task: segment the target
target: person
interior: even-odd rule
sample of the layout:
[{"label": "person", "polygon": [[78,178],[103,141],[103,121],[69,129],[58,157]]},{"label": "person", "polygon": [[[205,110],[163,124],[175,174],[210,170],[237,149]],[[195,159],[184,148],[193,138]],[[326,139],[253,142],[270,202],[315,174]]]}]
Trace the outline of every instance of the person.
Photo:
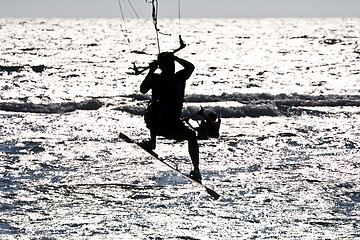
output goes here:
[{"label": "person", "polygon": [[[195,131],[185,126],[181,118],[181,113],[184,100],[186,81],[192,74],[195,68],[193,64],[176,56],[172,53],[168,52],[163,52],[158,55],[158,60],[149,64],[150,70],[140,86],[140,92],[144,94],[151,90],[152,92],[152,99],[149,104],[145,117],[146,126],[150,129],[151,140],[143,142],[148,148],[154,150],[156,147],[156,137],[159,136],[180,141],[187,140],[189,153],[194,169],[190,173],[190,177],[196,181],[201,182],[201,176],[199,168],[199,148]],[[183,69],[175,73],[175,62],[181,65]],[[162,73],[154,73],[159,68]]]},{"label": "person", "polygon": [[198,128],[194,129],[198,132],[197,138],[198,136],[198,139],[205,140],[209,138],[218,138],[219,136],[219,130],[221,122],[221,120],[217,115],[215,112],[211,112],[206,115],[205,115],[202,110],[200,113],[204,116],[205,119],[201,121],[201,122]]}]

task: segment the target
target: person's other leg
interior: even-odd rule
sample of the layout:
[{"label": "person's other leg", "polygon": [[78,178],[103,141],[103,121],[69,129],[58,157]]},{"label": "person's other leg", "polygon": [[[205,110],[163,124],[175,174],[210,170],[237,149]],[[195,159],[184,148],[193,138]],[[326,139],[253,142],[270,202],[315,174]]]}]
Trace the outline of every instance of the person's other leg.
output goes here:
[{"label": "person's other leg", "polygon": [[180,140],[186,140],[188,143],[188,149],[191,160],[194,167],[194,170],[199,176],[200,179],[199,160],[199,147],[195,131],[192,130],[184,126],[184,127],[175,132],[175,139]]}]

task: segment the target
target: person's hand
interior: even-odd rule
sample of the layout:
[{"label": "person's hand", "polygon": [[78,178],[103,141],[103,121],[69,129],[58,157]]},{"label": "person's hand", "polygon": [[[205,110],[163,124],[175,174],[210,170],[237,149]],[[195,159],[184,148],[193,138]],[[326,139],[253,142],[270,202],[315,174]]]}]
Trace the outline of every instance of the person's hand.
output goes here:
[{"label": "person's hand", "polygon": [[181,36],[180,34],[179,37],[179,41],[180,45],[179,50],[185,48],[186,46],[186,45]]},{"label": "person's hand", "polygon": [[200,105],[201,108],[199,112],[198,113],[202,115],[204,115],[204,108],[201,106]]},{"label": "person's hand", "polygon": [[149,66],[150,70],[151,70],[155,71],[158,67],[158,61],[154,61],[150,63]]}]

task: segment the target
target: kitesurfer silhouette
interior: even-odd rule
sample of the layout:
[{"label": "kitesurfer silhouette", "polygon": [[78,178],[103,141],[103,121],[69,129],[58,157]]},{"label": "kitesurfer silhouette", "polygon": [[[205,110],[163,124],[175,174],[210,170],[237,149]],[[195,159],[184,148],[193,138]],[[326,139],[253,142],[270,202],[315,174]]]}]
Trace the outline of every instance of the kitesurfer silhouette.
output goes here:
[{"label": "kitesurfer silhouette", "polygon": [[[185,126],[181,118],[181,112],[184,100],[186,80],[189,79],[195,68],[193,64],[188,61],[178,57],[170,52],[163,52],[158,55],[158,60],[149,64],[149,72],[141,84],[140,88],[140,92],[144,94],[152,89],[152,99],[149,104],[145,117],[146,124],[150,131],[151,137],[150,141],[145,141],[144,144],[147,148],[154,150],[156,146],[156,137],[160,136],[181,141],[186,140],[188,143],[188,149],[194,169],[190,174],[191,178],[201,183],[201,176],[199,168],[199,148],[195,131]],[[184,68],[175,73],[175,62],[181,65]],[[159,68],[162,73],[154,73]]]}]

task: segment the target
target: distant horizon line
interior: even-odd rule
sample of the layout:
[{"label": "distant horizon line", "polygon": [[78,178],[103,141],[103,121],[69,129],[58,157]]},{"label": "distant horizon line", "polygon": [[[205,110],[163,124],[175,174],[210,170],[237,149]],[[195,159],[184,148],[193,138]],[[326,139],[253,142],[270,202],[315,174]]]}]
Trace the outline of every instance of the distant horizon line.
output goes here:
[{"label": "distant horizon line", "polygon": [[[324,16],[302,17],[298,16],[288,17],[283,16],[279,17],[182,17],[182,19],[302,19],[306,18],[313,19],[347,19],[351,18],[356,19],[360,18],[360,15],[359,17],[347,16],[337,16],[339,17],[331,16]],[[26,17],[28,16],[20,17],[1,17],[0,15],[0,19],[53,19],[123,19],[122,17],[63,17],[65,16],[59,17]],[[138,18],[134,17],[125,17],[124,19],[135,19],[150,20],[153,18],[149,17],[142,17]],[[176,20],[179,18],[177,17],[163,17],[158,19],[172,19]]]}]

